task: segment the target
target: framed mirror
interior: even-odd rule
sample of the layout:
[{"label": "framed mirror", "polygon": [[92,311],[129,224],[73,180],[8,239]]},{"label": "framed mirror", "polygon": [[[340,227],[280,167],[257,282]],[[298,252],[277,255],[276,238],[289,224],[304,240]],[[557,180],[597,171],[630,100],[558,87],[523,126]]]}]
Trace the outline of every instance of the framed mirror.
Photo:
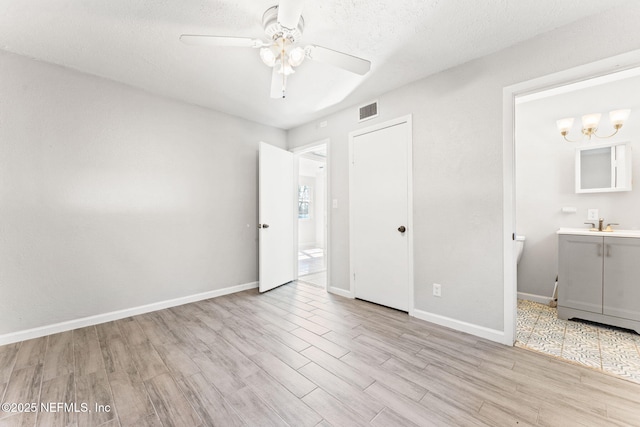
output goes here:
[{"label": "framed mirror", "polygon": [[630,142],[582,146],[576,149],[575,168],[575,187],[576,193],[632,191],[631,178],[631,146]]}]

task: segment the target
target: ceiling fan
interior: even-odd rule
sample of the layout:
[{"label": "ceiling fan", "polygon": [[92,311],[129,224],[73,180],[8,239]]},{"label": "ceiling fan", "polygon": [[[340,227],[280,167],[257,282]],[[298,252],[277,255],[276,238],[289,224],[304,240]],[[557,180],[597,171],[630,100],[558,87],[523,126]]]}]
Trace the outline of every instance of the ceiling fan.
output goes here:
[{"label": "ceiling fan", "polygon": [[240,37],[183,34],[179,37],[184,44],[235,47],[248,47],[260,49],[260,57],[266,65],[273,68],[272,74],[271,93],[271,98],[285,98],[285,94],[287,77],[295,72],[294,68],[300,66],[306,58],[335,66],[360,75],[366,74],[370,69],[370,61],[327,48],[315,45],[302,46],[297,43],[304,30],[304,20],[301,15],[305,0],[280,0],[279,4],[266,10],[262,19],[264,30],[268,40]]}]

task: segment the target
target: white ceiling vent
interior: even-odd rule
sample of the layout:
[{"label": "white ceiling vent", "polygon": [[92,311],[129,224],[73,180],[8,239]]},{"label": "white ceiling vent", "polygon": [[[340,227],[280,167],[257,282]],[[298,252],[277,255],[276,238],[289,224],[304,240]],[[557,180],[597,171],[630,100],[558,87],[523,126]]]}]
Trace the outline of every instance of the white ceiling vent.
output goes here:
[{"label": "white ceiling vent", "polygon": [[378,116],[378,101],[373,102],[363,106],[359,107],[359,122],[371,119]]}]

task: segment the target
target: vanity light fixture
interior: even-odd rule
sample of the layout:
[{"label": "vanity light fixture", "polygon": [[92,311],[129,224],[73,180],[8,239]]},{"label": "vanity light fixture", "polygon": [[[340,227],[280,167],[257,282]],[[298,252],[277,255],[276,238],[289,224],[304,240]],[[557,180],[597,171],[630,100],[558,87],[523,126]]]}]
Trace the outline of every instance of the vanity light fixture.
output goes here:
[{"label": "vanity light fixture", "polygon": [[610,120],[615,130],[612,134],[603,136],[597,134],[598,126],[600,121],[601,115],[600,113],[595,113],[587,114],[582,116],[582,138],[575,140],[571,140],[567,138],[567,135],[573,126],[574,118],[566,118],[557,120],[556,124],[559,131],[566,141],[571,142],[580,142],[585,136],[590,140],[592,136],[603,139],[605,138],[609,138],[617,134],[620,129],[628,118],[630,114],[630,109],[613,110],[609,114]]}]

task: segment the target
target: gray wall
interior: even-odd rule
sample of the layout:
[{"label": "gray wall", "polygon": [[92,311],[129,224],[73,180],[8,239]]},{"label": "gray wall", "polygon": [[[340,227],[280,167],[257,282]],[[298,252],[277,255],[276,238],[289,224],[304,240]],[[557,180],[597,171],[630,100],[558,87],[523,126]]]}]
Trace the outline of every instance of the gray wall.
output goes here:
[{"label": "gray wall", "polygon": [[257,281],[257,145],[260,140],[285,147],[286,132],[219,113],[163,99],[129,87],[0,51],[0,276],[0,335],[250,282]]},{"label": "gray wall", "polygon": [[[606,222],[620,223],[616,228],[629,229],[640,229],[640,183],[635,179],[635,189],[629,192],[576,194],[574,189],[575,151],[577,147],[607,142],[632,142],[633,154],[633,171],[636,177],[640,172],[640,77],[628,79],[524,103],[516,107],[516,214],[517,232],[526,236],[525,249],[518,267],[518,292],[549,298],[552,293],[557,271],[557,236],[554,232],[561,227],[587,228],[587,209],[596,208]],[[579,136],[580,115],[592,112],[603,112],[599,133],[606,135],[612,132],[607,111],[629,107],[632,111],[628,121],[614,138],[586,140],[579,143],[566,143],[557,130],[554,120],[565,117],[576,117],[576,122],[569,137],[575,139]],[[577,209],[577,213],[562,213],[562,207],[573,207]]]},{"label": "gray wall", "polygon": [[[380,117],[361,124],[357,122],[356,106],[322,118],[329,123],[322,129],[316,121],[290,130],[288,140],[291,148],[326,138],[330,138],[330,190],[332,199],[338,199],[338,209],[331,208],[330,253],[331,269],[330,286],[349,289],[349,255],[348,132],[407,114],[413,114],[415,301],[417,309],[496,330],[503,330],[503,221],[502,126],[503,112],[502,95],[504,87],[621,53],[640,48],[640,34],[636,29],[640,13],[640,3],[626,9],[620,9],[561,28],[510,48],[378,96]],[[442,283],[442,298],[430,296],[433,282]]]}]

